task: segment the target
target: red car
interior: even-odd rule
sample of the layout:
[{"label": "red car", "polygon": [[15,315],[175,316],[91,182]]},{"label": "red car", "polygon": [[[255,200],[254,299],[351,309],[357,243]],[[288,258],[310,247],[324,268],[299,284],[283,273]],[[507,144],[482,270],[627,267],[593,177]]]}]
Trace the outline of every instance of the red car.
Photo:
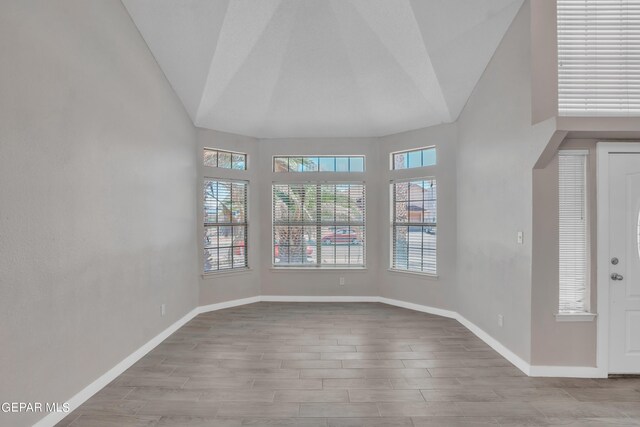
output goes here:
[{"label": "red car", "polygon": [[333,232],[329,232],[324,234],[321,240],[323,244],[347,243],[351,243],[356,244],[360,242],[358,235],[355,231],[346,229],[338,229]]}]

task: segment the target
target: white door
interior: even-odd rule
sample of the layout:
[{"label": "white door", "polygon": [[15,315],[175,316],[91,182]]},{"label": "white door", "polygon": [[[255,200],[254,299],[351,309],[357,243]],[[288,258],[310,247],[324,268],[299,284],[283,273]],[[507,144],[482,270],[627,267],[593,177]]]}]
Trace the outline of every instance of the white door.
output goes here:
[{"label": "white door", "polygon": [[640,153],[609,153],[609,274],[609,373],[640,373]]}]

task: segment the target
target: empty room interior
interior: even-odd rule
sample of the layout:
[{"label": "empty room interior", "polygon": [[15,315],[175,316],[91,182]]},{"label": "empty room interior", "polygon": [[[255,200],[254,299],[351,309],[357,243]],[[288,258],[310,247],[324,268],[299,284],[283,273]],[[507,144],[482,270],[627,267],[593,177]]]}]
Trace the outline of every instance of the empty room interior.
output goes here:
[{"label": "empty room interior", "polygon": [[0,426],[325,427],[640,426],[640,0],[0,0]]}]

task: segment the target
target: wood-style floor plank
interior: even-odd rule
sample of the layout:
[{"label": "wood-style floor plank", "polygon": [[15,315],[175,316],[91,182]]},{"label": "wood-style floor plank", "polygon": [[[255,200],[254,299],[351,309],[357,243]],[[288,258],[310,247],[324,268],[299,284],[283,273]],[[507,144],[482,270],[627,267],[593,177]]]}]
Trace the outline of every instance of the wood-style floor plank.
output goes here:
[{"label": "wood-style floor plank", "polygon": [[640,426],[640,378],[595,379],[529,378],[455,320],[375,303],[269,303],[265,302],[201,314],[171,336],[61,422],[59,426],[140,426],[293,427],[554,426]]}]

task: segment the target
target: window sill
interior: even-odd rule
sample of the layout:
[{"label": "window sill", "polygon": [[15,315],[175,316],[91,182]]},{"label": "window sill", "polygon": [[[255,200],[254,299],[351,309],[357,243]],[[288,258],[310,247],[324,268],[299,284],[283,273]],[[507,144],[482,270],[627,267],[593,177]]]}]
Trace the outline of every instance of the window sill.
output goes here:
[{"label": "window sill", "polygon": [[555,314],[556,322],[591,322],[596,318],[597,314],[595,313],[590,313],[584,312],[586,313],[559,313]]},{"label": "window sill", "polygon": [[254,270],[250,268],[239,268],[237,269],[229,269],[220,271],[204,273],[201,274],[202,279],[213,279],[219,277],[252,273]]},{"label": "window sill", "polygon": [[271,267],[270,270],[274,272],[299,271],[314,272],[339,271],[345,271],[364,272],[368,270],[366,267]]},{"label": "window sill", "polygon": [[395,273],[404,274],[414,276],[420,276],[418,277],[426,278],[432,280],[438,280],[439,276],[436,274],[427,273],[408,270],[402,270],[390,268],[386,270],[393,273]]}]

